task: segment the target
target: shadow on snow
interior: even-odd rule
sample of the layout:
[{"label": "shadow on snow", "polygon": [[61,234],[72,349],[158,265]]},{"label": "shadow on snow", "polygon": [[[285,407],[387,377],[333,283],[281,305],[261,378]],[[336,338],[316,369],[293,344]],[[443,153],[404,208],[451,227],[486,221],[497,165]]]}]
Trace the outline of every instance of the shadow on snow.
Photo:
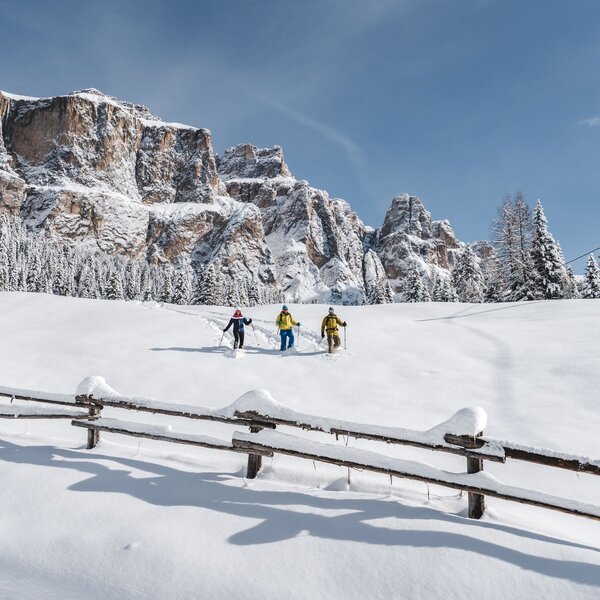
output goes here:
[{"label": "shadow on snow", "polygon": [[[600,570],[597,564],[539,556],[511,548],[510,539],[503,545],[477,538],[487,530],[496,530],[515,537],[579,549],[600,551],[595,548],[499,524],[482,521],[477,522],[429,508],[404,506],[396,500],[322,497],[300,491],[280,491],[258,490],[251,486],[229,485],[236,473],[199,473],[182,471],[172,467],[137,460],[49,446],[22,447],[0,439],[0,461],[75,470],[88,474],[88,478],[69,487],[72,491],[126,494],[154,506],[182,506],[195,507],[254,520],[261,522],[231,536],[229,542],[236,545],[251,545],[271,543],[294,538],[304,531],[317,538],[390,546],[402,546],[418,548],[443,548],[467,551],[496,559],[542,575],[588,585],[600,585]],[[460,525],[473,535],[446,531],[399,529],[370,525],[371,521],[394,518],[397,522],[418,520]],[[127,468],[144,471],[151,475],[146,478],[133,477],[129,471],[100,464],[99,460],[107,460]],[[335,510],[338,514],[323,515],[294,511],[297,506],[326,510]]]}]

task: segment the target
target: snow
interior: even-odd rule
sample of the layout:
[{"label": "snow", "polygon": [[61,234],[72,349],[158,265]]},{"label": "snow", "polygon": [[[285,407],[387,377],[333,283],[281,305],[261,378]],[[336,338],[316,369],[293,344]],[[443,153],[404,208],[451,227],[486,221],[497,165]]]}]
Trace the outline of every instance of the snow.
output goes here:
[{"label": "snow", "polygon": [[456,473],[441,470],[424,463],[398,459],[362,449],[351,448],[301,439],[296,436],[275,432],[268,429],[257,433],[234,432],[233,440],[255,442],[270,448],[306,454],[316,458],[321,457],[339,461],[349,462],[388,471],[394,471],[418,478],[480,488],[500,494],[521,497],[537,502],[544,503],[593,515],[600,519],[600,506],[546,494],[529,489],[505,485],[487,473],[482,472],[474,474]]},{"label": "snow", "polygon": [[480,407],[466,407],[456,412],[452,417],[443,423],[435,427],[434,430],[439,431],[442,435],[448,433],[458,435],[474,436],[481,432],[485,429],[487,422],[487,413]]},{"label": "snow", "polygon": [[[487,497],[485,518],[478,522],[466,519],[466,498],[446,488],[357,470],[346,469],[280,455],[265,459],[258,479],[246,480],[244,454],[103,433],[98,448],[85,450],[85,429],[72,427],[67,420],[0,420],[0,598],[81,598],[85,600],[200,597],[209,599],[402,598],[543,598],[596,599],[600,590],[600,522]],[[252,332],[247,333],[244,361],[226,359],[233,337],[219,341],[232,307],[177,306],[76,299],[35,294],[1,293],[0,298],[0,378],[7,407],[13,389],[41,390],[73,399],[81,380],[96,373],[123,396],[217,412],[261,403],[264,411],[286,410],[320,418],[424,433],[435,428],[465,406],[479,406],[488,416],[483,437],[600,459],[598,392],[600,388],[600,304],[594,300],[551,301],[497,305],[427,303],[335,308],[347,324],[348,347],[330,360],[320,345],[319,326],[328,306],[290,305],[291,314],[302,323],[299,352],[281,355],[274,322],[280,305],[243,309],[255,326],[259,348]],[[485,473],[476,475],[489,484],[518,488],[598,506],[600,478],[517,461],[485,462]],[[465,477],[466,458],[445,453],[333,436],[323,433],[278,427],[277,431],[335,447],[374,453]],[[105,408],[102,416],[169,432],[227,440],[241,426]],[[455,431],[472,433],[482,425],[481,416],[471,412]]]},{"label": "snow", "polygon": [[20,95],[15,94],[6,92],[2,90],[0,90],[0,94],[10,99],[17,101],[23,100],[26,101],[36,101],[42,99],[36,97]]},{"label": "snow", "polygon": [[[173,431],[171,425],[158,425],[138,424],[110,418],[100,418],[93,421],[92,426],[99,429],[108,428],[116,429],[136,435],[147,435],[167,437],[177,442],[208,446],[213,446],[221,448],[231,448],[231,442],[226,440],[216,438],[204,435],[196,435],[180,432]],[[88,427],[88,422],[82,424],[83,427]]]},{"label": "snow", "polygon": [[0,406],[0,417],[12,418],[32,416],[33,415],[63,415],[66,417],[88,417],[89,413],[87,409],[68,409],[64,407],[60,407],[37,404],[34,405],[30,404],[24,405],[20,404],[12,405],[6,405],[2,403]]},{"label": "snow", "polygon": [[292,415],[297,412],[282,405],[274,399],[269,391],[265,389],[247,391],[230,405],[220,412],[225,416],[234,417],[236,412],[254,411],[262,415],[272,416],[276,414],[280,414]]},{"label": "snow", "polygon": [[9,397],[16,396],[23,396],[35,399],[44,399],[56,402],[68,404],[75,404],[75,398],[73,394],[54,393],[40,390],[33,390],[25,388],[17,388],[4,386],[0,386],[0,396],[5,396]]},{"label": "snow", "polygon": [[97,398],[110,397],[117,397],[121,395],[118,392],[108,385],[103,376],[88,376],[80,382],[77,387],[76,394],[78,396],[89,396]]}]

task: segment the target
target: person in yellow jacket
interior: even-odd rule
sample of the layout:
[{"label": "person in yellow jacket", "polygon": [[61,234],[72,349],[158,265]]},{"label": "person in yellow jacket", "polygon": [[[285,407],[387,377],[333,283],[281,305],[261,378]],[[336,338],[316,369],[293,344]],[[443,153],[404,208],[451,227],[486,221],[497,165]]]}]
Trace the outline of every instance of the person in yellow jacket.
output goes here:
[{"label": "person in yellow jacket", "polygon": [[325,316],[322,322],[321,329],[321,339],[323,339],[325,332],[327,333],[328,349],[328,353],[332,353],[339,347],[341,343],[339,335],[338,324],[346,328],[347,322],[343,321],[336,315],[333,307],[329,307],[328,315]]},{"label": "person in yellow jacket", "polygon": [[281,339],[281,345],[280,349],[283,353],[287,348],[292,348],[294,345],[294,339],[293,326],[297,325],[299,327],[301,324],[295,321],[292,316],[288,311],[287,305],[283,305],[282,310],[278,316],[276,322],[277,327],[278,327]]}]

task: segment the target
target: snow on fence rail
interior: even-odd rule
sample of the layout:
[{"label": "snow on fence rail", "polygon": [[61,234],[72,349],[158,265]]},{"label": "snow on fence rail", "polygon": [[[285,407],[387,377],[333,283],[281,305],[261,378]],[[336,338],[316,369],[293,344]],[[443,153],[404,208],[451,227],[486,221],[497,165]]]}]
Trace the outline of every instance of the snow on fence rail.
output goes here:
[{"label": "snow on fence rail", "polygon": [[[477,407],[463,408],[447,421],[427,431],[363,424],[304,414],[278,403],[264,390],[248,392],[230,405],[220,409],[197,407],[142,398],[127,398],[110,388],[102,377],[90,377],[81,383],[74,396],[0,387],[0,396],[11,398],[11,405],[0,405],[0,418],[71,418],[73,426],[87,429],[87,446],[90,450],[97,445],[101,431],[248,454],[247,478],[254,478],[260,469],[262,457],[277,453],[426,482],[468,492],[469,518],[481,518],[485,508],[484,497],[489,496],[600,520],[600,507],[504,484],[483,471],[483,460],[504,463],[507,458],[531,462],[578,472],[600,475],[600,461],[483,436],[487,418],[486,412]],[[374,452],[307,440],[297,436],[274,431],[278,425],[330,434],[402,445],[462,455],[467,459],[467,473],[451,473],[423,463],[398,459]],[[240,425],[249,427],[250,433],[234,432],[231,441],[203,435],[173,432],[168,426],[142,424],[100,416],[104,407]],[[43,407],[17,406],[12,404],[14,399],[61,406]]]}]

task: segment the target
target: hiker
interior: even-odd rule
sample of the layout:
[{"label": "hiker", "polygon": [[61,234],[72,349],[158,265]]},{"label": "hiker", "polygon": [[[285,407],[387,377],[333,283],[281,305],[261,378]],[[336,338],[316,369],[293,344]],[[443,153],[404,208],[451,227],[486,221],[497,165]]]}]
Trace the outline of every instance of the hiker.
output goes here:
[{"label": "hiker", "polygon": [[340,345],[340,336],[339,338],[338,324],[346,328],[347,322],[343,321],[336,315],[333,307],[329,307],[328,314],[323,319],[321,327],[321,340],[323,340],[325,332],[327,333],[328,349],[328,353],[333,353]]},{"label": "hiker", "polygon": [[226,328],[223,329],[224,334],[233,324],[234,345],[234,349],[238,348],[243,350],[244,340],[244,326],[252,323],[252,319],[244,318],[240,309],[236,309]]},{"label": "hiker", "polygon": [[[292,348],[294,345],[294,335],[292,327],[296,325],[300,327],[300,323],[295,321],[292,316],[288,311],[287,305],[283,305],[282,310],[278,316],[276,322],[281,338],[281,345],[280,350],[283,352],[288,348]],[[287,348],[286,347],[287,342]]]}]

